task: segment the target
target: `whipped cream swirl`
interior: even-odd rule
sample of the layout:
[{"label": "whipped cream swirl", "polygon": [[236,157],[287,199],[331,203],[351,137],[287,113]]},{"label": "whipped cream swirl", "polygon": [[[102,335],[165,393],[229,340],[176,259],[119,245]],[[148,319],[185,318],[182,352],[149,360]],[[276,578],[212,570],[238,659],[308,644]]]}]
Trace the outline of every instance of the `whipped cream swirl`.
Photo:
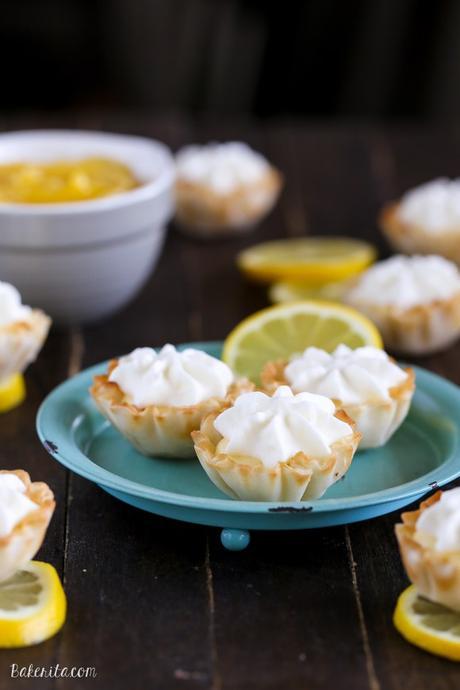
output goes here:
[{"label": "whipped cream swirl", "polygon": [[26,489],[24,484],[17,475],[6,473],[0,475],[0,539],[10,534],[17,524],[31,512],[39,507],[32,501],[25,495]]},{"label": "whipped cream swirl", "polygon": [[440,178],[421,185],[407,192],[402,198],[398,207],[398,218],[403,222],[424,228],[427,232],[435,234],[447,230],[460,230],[460,179],[454,179]]},{"label": "whipped cream swirl", "polygon": [[234,378],[232,372],[225,363],[201,351],[190,348],[178,352],[174,346],[167,344],[158,352],[148,347],[138,348],[126,356],[120,358],[117,365],[110,374],[109,380],[118,384],[129,402],[138,407],[144,407],[150,405],[191,406],[213,397],[224,398]]},{"label": "whipped cream swirl", "polygon": [[418,541],[426,547],[433,548],[438,551],[456,551],[460,552],[460,487],[442,492],[441,499],[421,512],[415,527],[416,531],[415,536]]},{"label": "whipped cream swirl", "polygon": [[245,144],[240,142],[219,143],[213,143],[203,146],[194,145],[185,147],[179,151],[176,157],[176,164],[177,174],[179,178],[189,182],[203,185],[211,188],[213,192],[224,196],[233,192],[240,186],[258,182],[266,173],[270,166],[265,158]]},{"label": "whipped cream swirl", "polygon": [[406,256],[398,255],[389,259],[379,262],[369,269],[358,279],[358,283],[346,293],[346,301],[356,305],[360,303],[399,307],[403,309],[408,309],[418,305],[429,304],[437,300],[448,299],[460,291],[460,274],[456,265],[440,256],[435,255],[427,256]]},{"label": "whipped cream swirl", "polygon": [[272,467],[281,462],[285,462],[299,452],[319,458],[331,455],[331,444],[354,433],[351,426],[335,417],[335,407],[332,401],[325,397],[308,393],[294,394],[288,386],[281,386],[272,397],[260,392],[252,392],[243,394],[237,398],[234,405],[221,413],[214,421],[215,428],[223,437],[218,449],[227,453],[248,456],[259,459],[266,467]]},{"label": "whipped cream swirl", "polygon": [[302,355],[293,357],[285,368],[285,376],[292,389],[297,393],[305,391],[325,396],[346,405],[375,401],[388,401],[390,397],[389,389],[401,384],[407,377],[406,372],[393,362],[383,350],[370,346],[358,348],[354,350],[342,344],[331,354],[321,349],[314,347],[307,348]]},{"label": "whipped cream swirl", "polygon": [[26,306],[21,303],[21,297],[19,291],[11,284],[4,282],[0,282],[0,326],[5,326],[15,322],[23,321],[29,318],[32,311],[30,307]]}]

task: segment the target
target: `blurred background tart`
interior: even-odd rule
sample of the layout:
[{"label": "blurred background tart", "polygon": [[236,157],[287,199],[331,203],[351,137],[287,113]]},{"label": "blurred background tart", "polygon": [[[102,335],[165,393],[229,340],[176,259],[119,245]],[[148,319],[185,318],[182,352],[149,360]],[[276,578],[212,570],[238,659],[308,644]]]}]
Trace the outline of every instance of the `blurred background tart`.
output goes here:
[{"label": "blurred background tart", "polygon": [[279,171],[268,162],[265,157],[242,142],[230,142],[226,143],[210,143],[204,146],[194,145],[183,148],[176,154],[176,219],[180,226],[192,234],[209,237],[238,232],[249,229],[261,220],[275,205],[282,187],[282,177]]},{"label": "blurred background tart", "polygon": [[397,251],[409,254],[438,254],[460,265],[460,179],[439,178],[419,186],[405,193],[399,201],[387,204],[382,210],[379,219],[381,229],[392,247]]}]

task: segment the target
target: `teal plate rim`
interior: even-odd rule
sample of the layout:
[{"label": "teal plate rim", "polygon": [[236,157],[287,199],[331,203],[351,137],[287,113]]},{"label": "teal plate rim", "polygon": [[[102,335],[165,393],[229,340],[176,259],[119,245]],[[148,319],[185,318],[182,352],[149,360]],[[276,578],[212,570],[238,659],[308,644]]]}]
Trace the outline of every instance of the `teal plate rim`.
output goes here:
[{"label": "teal plate rim", "polygon": [[[81,390],[87,391],[94,375],[105,372],[108,361],[87,368],[59,385],[44,399],[37,413],[36,428],[40,441],[50,455],[63,465],[77,474],[101,486],[134,496],[162,503],[206,510],[218,510],[223,512],[264,514],[282,506],[287,510],[299,511],[313,505],[316,513],[368,507],[422,495],[455,479],[460,476],[460,454],[458,433],[453,450],[438,467],[411,481],[386,489],[354,497],[342,498],[330,498],[301,502],[256,502],[194,496],[157,489],[122,477],[96,465],[76,444],[71,434],[82,413],[74,418],[71,424],[65,428],[57,423],[54,411],[63,401],[72,402],[81,401]],[[451,410],[460,404],[460,388],[440,376],[418,366],[411,365],[415,372],[419,389],[433,388],[437,391],[435,397]],[[205,341],[179,344],[177,348],[192,347],[210,350],[218,354],[223,346],[221,341]],[[451,418],[459,432],[460,422]],[[89,393],[86,400],[92,404]]]}]

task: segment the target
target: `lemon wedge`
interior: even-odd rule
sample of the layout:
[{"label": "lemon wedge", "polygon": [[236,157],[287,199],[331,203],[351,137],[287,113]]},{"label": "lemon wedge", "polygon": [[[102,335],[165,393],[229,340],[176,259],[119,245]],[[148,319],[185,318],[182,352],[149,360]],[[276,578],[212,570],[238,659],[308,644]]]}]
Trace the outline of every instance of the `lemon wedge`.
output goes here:
[{"label": "lemon wedge", "polygon": [[395,627],[406,640],[430,653],[456,661],[460,661],[460,613],[428,600],[420,596],[415,586],[411,585],[399,596],[393,619]]},{"label": "lemon wedge", "polygon": [[20,647],[33,645],[43,641],[54,635],[63,625],[66,615],[66,598],[58,575],[54,567],[49,564],[37,561],[32,561],[8,579],[0,583],[0,648]]},{"label": "lemon wedge", "polygon": [[323,285],[311,285],[304,283],[278,282],[273,284],[269,287],[268,293],[270,300],[274,303],[279,303],[313,299],[331,301],[341,301],[342,297],[350,285],[352,281],[346,280],[330,283]]},{"label": "lemon wedge", "polygon": [[22,403],[25,398],[26,392],[25,383],[22,374],[16,373],[0,384],[0,413],[9,411],[10,410]]},{"label": "lemon wedge", "polygon": [[288,358],[293,354],[302,352],[307,346],[315,346],[331,352],[342,342],[352,348],[368,345],[383,347],[381,336],[372,322],[352,308],[336,303],[310,300],[276,305],[255,313],[245,319],[233,329],[224,342],[222,358],[234,371],[237,375],[245,376],[257,382],[262,368],[267,361]]},{"label": "lemon wedge", "polygon": [[375,248],[367,242],[344,237],[303,237],[277,240],[259,244],[242,251],[237,257],[237,265],[244,274],[251,279],[263,283],[280,281],[301,282],[318,285],[343,280],[359,273],[374,261],[377,254]]}]

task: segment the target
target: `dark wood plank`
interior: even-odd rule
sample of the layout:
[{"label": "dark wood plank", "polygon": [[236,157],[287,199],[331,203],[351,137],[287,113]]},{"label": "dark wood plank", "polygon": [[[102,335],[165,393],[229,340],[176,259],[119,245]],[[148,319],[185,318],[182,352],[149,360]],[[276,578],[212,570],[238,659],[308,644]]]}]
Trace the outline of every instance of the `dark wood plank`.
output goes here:
[{"label": "dark wood plank", "polygon": [[[375,689],[398,690],[403,679],[406,690],[423,690],[427,688],[450,690],[458,685],[458,669],[454,664],[434,657],[421,651],[404,641],[393,626],[392,615],[398,596],[409,584],[400,559],[394,532],[394,524],[400,520],[400,510],[385,517],[348,527],[350,555],[355,563],[355,572],[358,600],[364,616],[363,626],[373,663]],[[371,159],[372,184],[377,193],[376,204],[369,219],[370,224],[382,203],[398,196],[410,187],[441,174],[453,175],[458,168],[459,142],[451,132],[436,133],[422,129],[397,129],[392,132],[374,132],[368,138],[367,151]],[[458,383],[460,379],[459,355],[460,349],[459,344],[435,356],[417,358],[417,363],[435,371]]]},{"label": "dark wood plank", "polygon": [[[342,688],[368,688],[368,674],[344,530],[340,529],[313,532],[281,533],[254,533],[249,551],[236,555],[223,552],[216,533],[212,534],[209,566],[214,602],[213,613],[216,663],[222,688],[322,688],[332,688],[338,677],[342,678]],[[282,130],[270,132],[243,130],[237,133],[278,164],[286,175],[287,187],[276,212],[264,221],[256,232],[239,240],[228,241],[228,252],[217,244],[188,244],[183,247],[191,294],[196,299],[195,310],[205,316],[200,326],[199,336],[205,339],[224,336],[248,312],[268,304],[265,294],[239,277],[234,265],[234,254],[240,247],[256,241],[293,234],[285,219],[296,218],[296,233],[308,226],[303,211],[304,198],[308,198],[312,177],[304,175],[296,157],[314,162],[321,152],[315,137],[306,139],[294,136],[285,142]],[[335,189],[328,199],[329,206],[334,209],[341,196]],[[334,647],[327,642],[334,638]]]},{"label": "dark wood plank", "polygon": [[367,690],[369,686],[365,654],[361,641],[359,621],[354,597],[343,528],[312,531],[253,533],[250,548],[238,555],[224,552],[216,537],[212,540],[211,561],[215,607],[215,632],[218,668],[223,688],[230,690],[268,690],[308,688],[314,690],[339,687],[344,690]]},{"label": "dark wood plank", "polygon": [[[209,620],[209,596],[206,571],[206,530],[197,526],[187,526],[130,508],[104,493],[97,487],[77,477],[71,477],[65,574],[69,600],[69,626],[60,647],[59,660],[62,665],[94,665],[99,676],[91,682],[94,688],[176,688],[186,682],[188,688],[212,687],[214,673]],[[171,233],[158,268],[138,298],[122,312],[106,322],[84,329],[85,351],[82,362],[84,366],[142,345],[160,345],[166,341],[179,342],[190,338],[188,303],[180,255],[180,238]],[[167,132],[160,132],[155,126],[143,132],[166,139]]]},{"label": "dark wood plank", "polygon": [[[69,601],[69,619],[62,636],[58,659],[61,666],[95,666],[98,677],[91,680],[92,687],[104,690],[108,688],[174,688],[184,678],[189,688],[211,687],[213,675],[209,634],[209,607],[205,563],[205,531],[201,528],[168,521],[120,503],[97,487],[77,477],[72,477],[71,486],[66,564],[66,585]],[[66,688],[66,681],[62,680],[58,687]]]},{"label": "dark wood plank", "polygon": [[[70,347],[69,334],[52,331],[37,361],[29,367],[26,374],[27,394],[26,401],[18,408],[0,416],[0,468],[5,469],[25,469],[31,476],[32,480],[46,481],[52,489],[55,495],[57,505],[45,541],[36,558],[52,563],[62,576],[64,563],[63,555],[66,518],[67,472],[49,457],[38,441],[35,431],[35,418],[39,405],[46,394],[67,376]],[[30,681],[10,678],[10,665],[15,663],[21,666],[49,664],[56,663],[61,638],[58,636],[36,647],[16,650],[2,650],[0,657],[0,690],[10,688],[13,682],[18,688],[30,687]],[[55,688],[55,682],[52,678],[40,681],[40,688]]]},{"label": "dark wood plank", "polygon": [[370,649],[372,654],[376,677],[378,681],[374,690],[399,690],[403,679],[406,690],[452,690],[458,686],[459,673],[457,664],[432,656],[407,643],[398,633],[392,624],[392,615],[398,596],[409,584],[401,563],[394,534],[394,524],[399,521],[399,513],[394,513],[389,516],[358,525],[351,525],[349,529],[353,556],[356,562],[357,579]]}]

